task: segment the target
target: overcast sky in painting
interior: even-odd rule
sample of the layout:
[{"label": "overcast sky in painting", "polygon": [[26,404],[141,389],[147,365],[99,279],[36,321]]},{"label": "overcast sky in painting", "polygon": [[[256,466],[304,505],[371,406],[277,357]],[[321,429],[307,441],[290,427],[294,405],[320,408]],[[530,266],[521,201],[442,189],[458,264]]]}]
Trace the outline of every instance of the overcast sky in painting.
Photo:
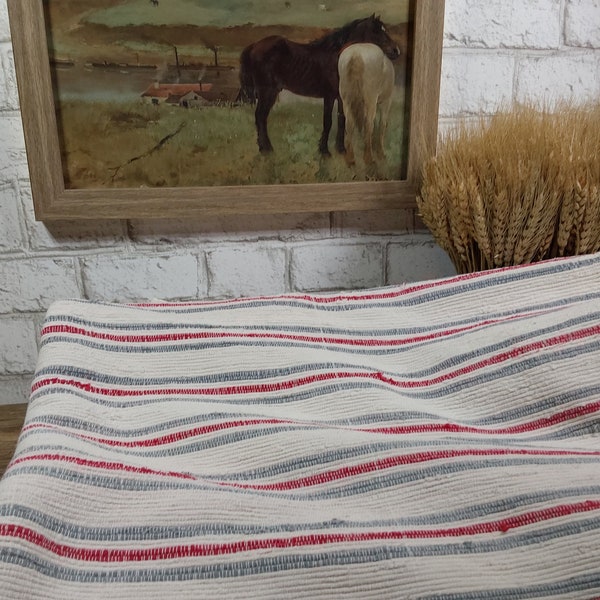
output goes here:
[{"label": "overcast sky in painting", "polygon": [[[408,0],[376,0],[351,2],[345,0],[159,0],[158,6],[154,6],[147,0],[130,0],[116,5],[112,2],[104,2],[105,8],[91,8],[103,2],[89,2],[88,6],[91,10],[86,17],[89,21],[110,26],[153,24],[189,24],[220,27],[252,23],[257,25],[278,24],[299,26],[304,25],[317,25],[329,27],[337,27],[356,18],[362,18],[374,12],[388,23],[398,23],[407,21]],[[53,2],[64,2],[68,0],[49,0]]]}]

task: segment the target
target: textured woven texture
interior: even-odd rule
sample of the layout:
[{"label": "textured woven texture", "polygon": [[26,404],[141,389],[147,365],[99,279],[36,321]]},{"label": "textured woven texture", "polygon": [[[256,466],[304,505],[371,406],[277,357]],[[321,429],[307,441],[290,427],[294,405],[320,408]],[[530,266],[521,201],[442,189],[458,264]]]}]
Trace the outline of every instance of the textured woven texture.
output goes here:
[{"label": "textured woven texture", "polygon": [[600,254],[417,284],[351,293],[283,296],[184,304],[114,305],[73,301],[55,303],[47,314],[30,404],[16,453],[0,485],[0,597],[29,599],[372,598],[592,598],[600,595]]}]

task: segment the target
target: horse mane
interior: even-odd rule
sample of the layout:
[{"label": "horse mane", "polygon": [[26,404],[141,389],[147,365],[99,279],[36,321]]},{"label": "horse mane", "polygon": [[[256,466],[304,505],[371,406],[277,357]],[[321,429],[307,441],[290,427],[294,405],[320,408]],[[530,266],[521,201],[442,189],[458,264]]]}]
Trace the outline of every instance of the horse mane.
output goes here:
[{"label": "horse mane", "polygon": [[351,34],[361,22],[372,20],[376,22],[382,22],[374,14],[365,18],[357,19],[309,43],[309,46],[323,50],[330,51],[337,51],[344,47],[350,40]]}]

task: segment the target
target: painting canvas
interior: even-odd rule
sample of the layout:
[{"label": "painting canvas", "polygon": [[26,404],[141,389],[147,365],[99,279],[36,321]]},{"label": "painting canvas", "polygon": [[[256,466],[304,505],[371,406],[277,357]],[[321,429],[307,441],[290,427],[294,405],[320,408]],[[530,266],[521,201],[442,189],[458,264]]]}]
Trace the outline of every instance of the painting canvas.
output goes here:
[{"label": "painting canvas", "polygon": [[[380,0],[349,2],[343,0],[44,0],[44,17],[65,189],[198,187],[347,182],[400,179],[406,167],[407,87],[409,0]],[[365,160],[363,135],[354,135],[354,164],[340,151],[337,107],[327,107],[313,80],[326,77],[325,73],[312,73],[311,89],[301,90],[301,80],[314,65],[304,54],[292,55],[299,44],[310,48],[353,23],[370,19],[378,23],[395,46],[395,52],[385,49],[394,71],[390,108],[382,151]],[[269,149],[264,147],[255,122],[266,105]],[[330,111],[332,130],[323,144],[323,120]],[[249,73],[243,57],[253,51],[254,67],[263,71]],[[269,78],[274,87],[261,98],[259,85]],[[257,47],[270,39],[268,50],[259,56]],[[262,72],[269,66],[280,70],[275,74]]]}]

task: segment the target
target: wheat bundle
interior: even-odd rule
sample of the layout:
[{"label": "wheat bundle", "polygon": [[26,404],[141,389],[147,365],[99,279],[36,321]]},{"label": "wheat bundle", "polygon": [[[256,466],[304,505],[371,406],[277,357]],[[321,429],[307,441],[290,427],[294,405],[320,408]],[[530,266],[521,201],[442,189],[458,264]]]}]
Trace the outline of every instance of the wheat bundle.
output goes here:
[{"label": "wheat bundle", "polygon": [[417,200],[421,215],[440,246],[447,251],[458,271],[462,273],[559,257],[600,251],[600,104],[589,104],[582,106],[562,105],[551,110],[522,105],[499,113],[475,126],[462,125],[441,138],[436,156],[425,165],[422,183]]}]

